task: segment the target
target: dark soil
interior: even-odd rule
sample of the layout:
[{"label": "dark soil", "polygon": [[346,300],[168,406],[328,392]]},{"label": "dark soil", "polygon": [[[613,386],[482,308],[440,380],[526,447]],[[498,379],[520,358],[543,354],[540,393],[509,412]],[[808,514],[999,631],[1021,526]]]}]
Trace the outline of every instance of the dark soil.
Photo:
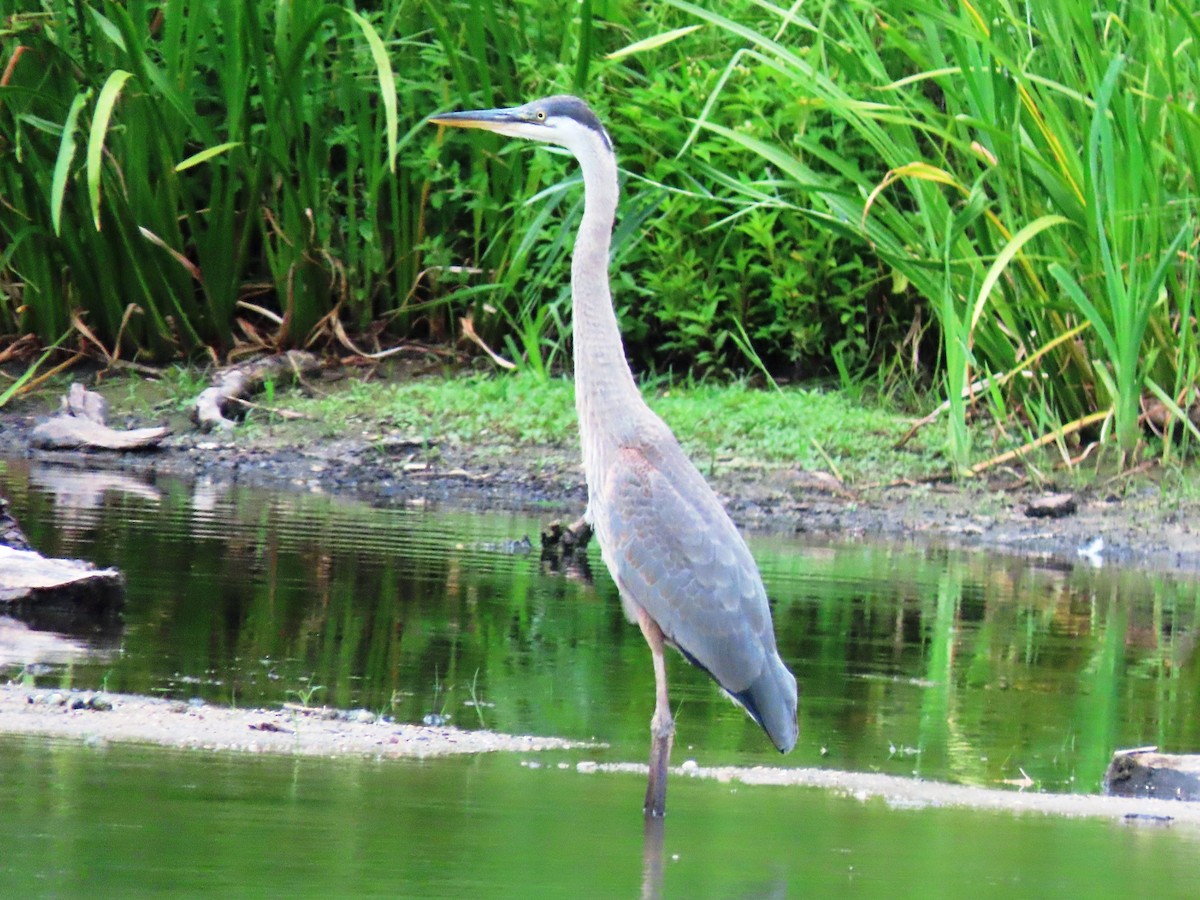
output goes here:
[{"label": "dark soil", "polygon": [[[1081,561],[1167,570],[1200,571],[1200,500],[1167,490],[1146,473],[1072,491],[1074,510],[1059,518],[1028,514],[1031,504],[1056,489],[1029,484],[1016,473],[964,482],[916,483],[842,487],[823,473],[802,472],[791,466],[718,463],[715,472],[705,472],[737,523],[747,529],[843,539],[876,539],[923,542],[1037,555],[1067,562]],[[26,409],[0,412],[0,457],[28,457],[65,466],[114,470],[146,477],[207,478],[273,488],[324,491],[358,498],[375,505],[439,504],[465,508],[539,510],[549,519],[580,516],[586,504],[586,489],[576,447],[465,447],[450,443],[429,445],[396,437],[373,440],[350,436],[332,440],[312,436],[312,423],[295,422],[228,433],[203,434],[180,419],[175,432],[159,450],[133,453],[32,450],[29,436],[40,414]]]}]

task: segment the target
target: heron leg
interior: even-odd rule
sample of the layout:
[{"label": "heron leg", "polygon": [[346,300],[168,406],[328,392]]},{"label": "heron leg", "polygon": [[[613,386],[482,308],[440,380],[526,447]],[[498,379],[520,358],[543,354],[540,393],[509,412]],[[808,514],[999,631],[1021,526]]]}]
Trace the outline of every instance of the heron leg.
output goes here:
[{"label": "heron leg", "polygon": [[668,766],[674,734],[674,721],[670,711],[664,653],[664,635],[655,621],[643,610],[638,607],[637,614],[638,623],[651,649],[656,682],[656,706],[651,722],[651,745],[648,783],[643,814],[654,817],[664,817]]}]

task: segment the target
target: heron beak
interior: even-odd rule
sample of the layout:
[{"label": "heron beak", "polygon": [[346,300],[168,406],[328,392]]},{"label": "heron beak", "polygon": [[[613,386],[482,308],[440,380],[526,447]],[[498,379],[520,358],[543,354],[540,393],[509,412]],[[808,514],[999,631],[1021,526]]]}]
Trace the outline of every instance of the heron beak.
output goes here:
[{"label": "heron beak", "polygon": [[519,115],[515,109],[492,109],[450,112],[431,116],[429,121],[435,124],[454,127],[480,129],[502,133],[510,133],[513,128],[534,124]]}]

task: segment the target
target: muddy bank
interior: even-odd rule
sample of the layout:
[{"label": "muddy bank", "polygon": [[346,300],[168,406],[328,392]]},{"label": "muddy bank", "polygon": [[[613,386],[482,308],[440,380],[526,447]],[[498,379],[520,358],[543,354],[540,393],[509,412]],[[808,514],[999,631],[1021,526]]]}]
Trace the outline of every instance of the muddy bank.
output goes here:
[{"label": "muddy bank", "polygon": [[[1200,571],[1200,499],[1159,485],[1149,473],[1072,491],[1076,510],[1063,518],[1033,518],[1026,512],[1032,502],[1053,490],[1071,490],[1070,485],[1032,486],[1013,473],[961,483],[922,483],[837,486],[828,477],[787,466],[732,459],[703,468],[740,527],[839,539],[880,539],[979,548],[1051,558],[1066,563],[1111,564],[1191,572]],[[165,476],[347,495],[378,506],[433,504],[479,509],[539,510],[548,518],[579,516],[587,501],[577,446],[467,446],[451,443],[430,443],[396,434],[348,434],[335,439],[315,438],[301,422],[218,435],[204,435],[184,425],[156,451],[131,454],[33,450],[29,438],[38,414],[0,415],[0,457],[26,457],[36,464],[118,472],[151,482]]]}]

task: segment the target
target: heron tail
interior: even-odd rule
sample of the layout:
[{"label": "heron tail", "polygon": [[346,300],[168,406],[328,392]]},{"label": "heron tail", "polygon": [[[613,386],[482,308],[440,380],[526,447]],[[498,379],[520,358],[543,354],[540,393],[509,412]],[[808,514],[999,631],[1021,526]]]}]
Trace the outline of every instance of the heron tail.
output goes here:
[{"label": "heron tail", "polygon": [[777,654],[773,654],[756,680],[745,690],[731,694],[749,713],[758,723],[781,753],[787,753],[793,748],[798,738],[797,702],[798,697],[796,680]]}]

